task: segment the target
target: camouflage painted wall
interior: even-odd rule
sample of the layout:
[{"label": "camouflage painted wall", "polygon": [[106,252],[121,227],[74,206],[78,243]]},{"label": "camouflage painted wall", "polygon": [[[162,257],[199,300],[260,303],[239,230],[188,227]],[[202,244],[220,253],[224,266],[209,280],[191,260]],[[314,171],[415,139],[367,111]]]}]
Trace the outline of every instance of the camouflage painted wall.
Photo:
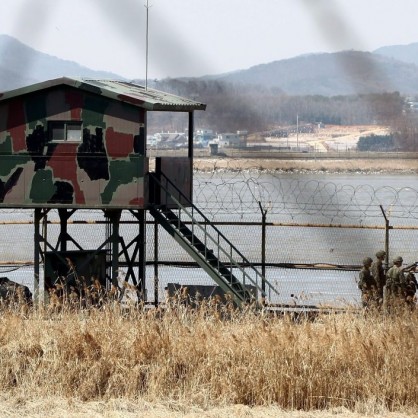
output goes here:
[{"label": "camouflage painted wall", "polygon": [[[67,86],[61,86],[13,98],[0,104],[0,207],[71,207],[94,208],[107,207],[127,208],[131,207],[143,208],[147,201],[147,188],[144,183],[145,175],[148,171],[148,159],[139,153],[140,130],[144,122],[144,111],[140,108]],[[51,137],[48,127],[52,121],[82,121],[81,141],[55,141]]]}]

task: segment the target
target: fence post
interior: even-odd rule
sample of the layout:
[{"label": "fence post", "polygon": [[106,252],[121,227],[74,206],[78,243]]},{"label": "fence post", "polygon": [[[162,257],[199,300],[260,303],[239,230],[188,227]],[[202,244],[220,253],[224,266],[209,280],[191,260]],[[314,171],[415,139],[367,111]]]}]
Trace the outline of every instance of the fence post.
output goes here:
[{"label": "fence post", "polygon": [[43,305],[45,304],[45,277],[46,271],[45,267],[46,265],[45,261],[46,259],[47,247],[48,237],[47,235],[48,231],[48,227],[47,225],[48,221],[47,217],[48,211],[47,209],[44,209],[44,215],[42,224],[43,246],[44,266],[43,270],[43,274],[39,276],[39,291],[38,295],[40,304]]},{"label": "fence post", "polygon": [[262,297],[264,301],[266,295],[265,290],[266,290],[265,275],[266,252],[266,215],[268,210],[262,207],[262,205],[260,201],[258,201],[258,202],[262,216],[262,230],[261,253],[261,257],[262,279]]},{"label": "fence post", "polygon": [[154,223],[154,303],[155,307],[158,307],[159,301],[159,274],[158,270],[159,248],[159,226],[157,220],[155,220]]},{"label": "fence post", "polygon": [[42,208],[35,208],[34,213],[34,300],[36,304],[39,304],[39,300],[40,282],[39,284],[40,276],[40,240],[40,222],[42,218]]},{"label": "fence post", "polygon": [[385,261],[386,265],[386,269],[388,268],[389,264],[389,246],[390,242],[389,235],[389,230],[393,228],[389,225],[389,220],[386,215],[382,205],[379,205],[382,213],[385,220],[385,247],[386,257]]},{"label": "fence post", "polygon": [[[45,263],[47,248],[47,217],[48,209],[35,208],[34,217],[34,300],[38,307],[44,305],[45,301]],[[43,258],[43,274],[40,274],[40,259]],[[42,222],[42,229],[41,226],[41,220]]]}]

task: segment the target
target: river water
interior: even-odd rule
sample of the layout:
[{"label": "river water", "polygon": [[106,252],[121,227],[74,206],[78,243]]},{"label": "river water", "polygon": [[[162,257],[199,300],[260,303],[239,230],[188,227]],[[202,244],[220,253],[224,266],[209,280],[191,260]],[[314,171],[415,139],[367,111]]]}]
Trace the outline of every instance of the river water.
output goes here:
[{"label": "river water", "polygon": [[[364,226],[383,228],[386,219],[394,229],[390,233],[390,255],[401,254],[407,263],[417,260],[418,231],[412,228],[418,227],[418,181],[414,174],[371,174],[357,173],[341,174],[319,173],[272,173],[250,171],[238,172],[194,173],[194,201],[210,220],[217,222],[261,222],[261,210],[266,210],[266,261],[272,263],[359,265],[363,257],[371,256],[385,245],[385,229],[364,229]],[[266,278],[280,293],[270,297],[273,303],[342,305],[359,303],[359,293],[356,283],[358,270],[346,271],[266,267]],[[7,225],[1,224],[0,252],[2,261],[33,261],[33,225]],[[220,229],[252,263],[259,263],[261,259],[261,225],[231,226],[223,225]],[[168,283],[213,285],[203,270],[160,265],[158,272],[159,299],[164,300],[164,289]],[[190,257],[162,230],[159,247],[159,260],[191,261]],[[84,240],[83,248],[94,249],[105,234],[103,225],[94,229],[90,226],[77,226],[76,238]],[[1,266],[0,275],[27,285],[33,290],[33,271],[31,266],[17,268],[13,272],[11,267]],[[0,221],[32,221],[33,211],[13,210],[0,210]],[[154,270],[150,265],[147,269],[146,285],[149,301],[154,299]],[[101,212],[89,211],[78,211],[73,219],[103,220]],[[153,230],[150,226],[147,235],[147,254],[150,261],[153,255]],[[133,234],[132,225],[121,226],[122,233]],[[59,233],[57,226],[52,228],[52,235]],[[52,210],[49,220],[58,219]],[[282,224],[301,224],[310,226],[286,226]]]}]

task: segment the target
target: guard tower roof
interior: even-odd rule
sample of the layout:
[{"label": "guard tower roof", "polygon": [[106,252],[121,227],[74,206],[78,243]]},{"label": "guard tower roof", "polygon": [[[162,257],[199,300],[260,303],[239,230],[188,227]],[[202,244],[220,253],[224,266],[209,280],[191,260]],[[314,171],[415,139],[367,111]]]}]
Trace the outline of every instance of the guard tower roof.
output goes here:
[{"label": "guard tower roof", "polygon": [[151,111],[174,111],[185,112],[197,110],[206,110],[206,104],[201,103],[178,96],[153,89],[147,88],[131,82],[112,80],[98,80],[70,77],[63,77],[34,84],[2,93],[0,91],[0,102],[23,95],[62,85],[65,85],[123,102]]}]

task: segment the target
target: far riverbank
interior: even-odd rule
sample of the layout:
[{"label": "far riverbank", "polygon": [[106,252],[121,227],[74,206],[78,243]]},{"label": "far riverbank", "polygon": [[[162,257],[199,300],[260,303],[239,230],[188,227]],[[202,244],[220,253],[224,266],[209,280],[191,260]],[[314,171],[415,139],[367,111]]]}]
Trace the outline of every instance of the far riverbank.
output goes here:
[{"label": "far riverbank", "polygon": [[418,173],[418,159],[402,159],[398,158],[372,159],[347,159],[343,158],[339,159],[314,159],[310,158],[296,159],[249,158],[234,158],[215,156],[217,157],[195,158],[193,165],[195,170],[202,171],[227,170],[235,171],[244,170],[249,170],[286,171],[290,172],[297,171],[303,171],[345,173],[355,172],[374,173],[384,173],[405,174]]}]

